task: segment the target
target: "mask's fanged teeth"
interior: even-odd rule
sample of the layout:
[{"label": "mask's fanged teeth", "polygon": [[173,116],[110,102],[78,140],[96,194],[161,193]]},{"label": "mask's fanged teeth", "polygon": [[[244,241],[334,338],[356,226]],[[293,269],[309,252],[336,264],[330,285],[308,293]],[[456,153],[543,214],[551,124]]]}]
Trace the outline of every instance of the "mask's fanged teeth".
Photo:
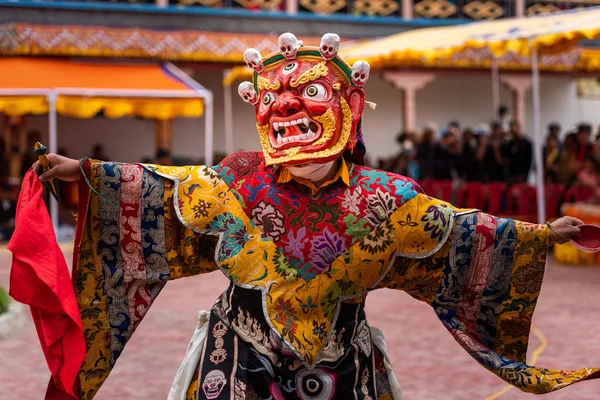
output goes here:
[{"label": "mask's fanged teeth", "polygon": [[310,129],[306,135],[309,138],[311,138],[315,136],[317,134],[313,131],[311,130]]},{"label": "mask's fanged teeth", "polygon": [[277,133],[277,139],[276,139],[278,144],[282,144],[282,138],[281,134]]},{"label": "mask's fanged teeth", "polygon": [[274,132],[275,130],[276,132],[279,131],[279,124],[278,122],[274,122],[273,125]]}]

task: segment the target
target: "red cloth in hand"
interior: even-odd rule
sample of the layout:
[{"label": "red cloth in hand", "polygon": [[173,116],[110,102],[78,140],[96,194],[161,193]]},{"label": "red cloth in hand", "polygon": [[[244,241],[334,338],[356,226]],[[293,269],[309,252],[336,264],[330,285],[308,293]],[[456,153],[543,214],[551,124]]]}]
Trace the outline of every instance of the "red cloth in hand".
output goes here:
[{"label": "red cloth in hand", "polygon": [[56,400],[80,398],[78,373],[85,354],[85,342],[79,310],[66,262],[57,242],[51,221],[45,204],[42,197],[43,188],[36,175],[30,170],[24,178],[17,207],[16,228],[8,247],[13,254],[13,260],[10,281],[10,294],[15,300],[29,305],[47,363],[52,375],[45,398]]}]

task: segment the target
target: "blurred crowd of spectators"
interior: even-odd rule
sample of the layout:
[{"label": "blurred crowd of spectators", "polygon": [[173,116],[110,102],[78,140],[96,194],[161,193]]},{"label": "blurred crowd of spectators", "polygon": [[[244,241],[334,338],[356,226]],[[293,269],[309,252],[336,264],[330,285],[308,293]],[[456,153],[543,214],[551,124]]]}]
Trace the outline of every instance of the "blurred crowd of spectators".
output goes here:
[{"label": "blurred crowd of spectators", "polygon": [[[498,120],[490,124],[480,124],[474,128],[462,127],[458,121],[452,121],[441,131],[434,122],[427,123],[420,135],[410,132],[399,133],[397,139],[400,149],[396,155],[378,161],[378,168],[408,176],[416,180],[451,180],[461,182],[477,181],[482,182],[503,181],[509,186],[519,183],[526,183],[534,165],[533,145],[516,120]],[[584,186],[595,190],[600,182],[600,126],[595,137],[591,124],[582,123],[564,133],[558,123],[550,123],[548,127],[543,153],[545,183],[561,183],[566,189],[574,185]]]}]

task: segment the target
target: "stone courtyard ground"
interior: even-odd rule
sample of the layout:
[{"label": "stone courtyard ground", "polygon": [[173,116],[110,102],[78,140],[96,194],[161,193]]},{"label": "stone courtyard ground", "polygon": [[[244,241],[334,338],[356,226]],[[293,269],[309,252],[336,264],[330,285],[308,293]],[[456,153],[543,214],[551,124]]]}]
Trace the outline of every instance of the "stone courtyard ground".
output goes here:
[{"label": "stone courtyard ground", "polygon": [[[515,389],[502,392],[507,387],[500,379],[487,372],[468,356],[444,329],[428,306],[418,302],[403,293],[386,290],[370,294],[367,303],[370,324],[385,331],[394,366],[407,400],[455,400],[530,399],[533,395],[521,393]],[[165,399],[173,377],[184,355],[188,341],[194,329],[198,310],[210,308],[215,298],[225,289],[227,282],[223,276],[216,272],[212,274],[171,282],[167,285],[125,350],[119,361],[97,396],[97,400],[144,400]],[[600,267],[568,267],[549,262],[534,323],[539,331],[539,336],[533,334],[530,343],[530,358],[536,349],[541,350],[537,364],[549,368],[570,368],[600,366]],[[43,398],[49,375],[30,316],[21,333],[7,340],[0,340],[0,400],[35,400]],[[600,379],[579,384],[561,391],[544,396],[543,400],[600,400]],[[11,253],[0,248],[0,285],[8,288]],[[65,249],[67,260],[71,260],[71,250]]]}]

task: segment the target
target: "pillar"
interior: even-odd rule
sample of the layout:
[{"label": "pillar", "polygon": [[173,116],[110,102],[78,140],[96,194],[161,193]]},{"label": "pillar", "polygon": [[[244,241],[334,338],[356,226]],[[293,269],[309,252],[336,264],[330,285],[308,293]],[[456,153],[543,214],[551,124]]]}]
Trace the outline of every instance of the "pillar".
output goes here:
[{"label": "pillar", "polygon": [[168,150],[172,155],[173,141],[173,127],[172,120],[156,120],[156,138],[155,150],[162,149]]},{"label": "pillar", "polygon": [[402,0],[402,18],[408,21],[412,20],[413,18],[413,0]]},{"label": "pillar", "polygon": [[514,11],[514,15],[517,17],[521,17],[525,16],[525,9],[526,7],[525,0],[515,0],[514,3],[515,10]]},{"label": "pillar", "polygon": [[416,106],[416,92],[424,87],[436,78],[436,74],[432,73],[416,72],[395,71],[393,72],[384,72],[383,76],[386,81],[390,82],[393,86],[402,91],[403,95],[403,129],[406,131],[416,131],[416,126],[417,111]]},{"label": "pillar", "polygon": [[300,0],[285,0],[285,4],[286,13],[289,14],[297,14],[298,10],[298,1]]},{"label": "pillar", "polygon": [[501,81],[509,88],[510,88],[513,94],[513,112],[514,118],[520,123],[521,129],[526,130],[527,123],[526,102],[527,91],[532,87],[532,81],[530,75],[519,75],[503,74],[501,77]]}]

